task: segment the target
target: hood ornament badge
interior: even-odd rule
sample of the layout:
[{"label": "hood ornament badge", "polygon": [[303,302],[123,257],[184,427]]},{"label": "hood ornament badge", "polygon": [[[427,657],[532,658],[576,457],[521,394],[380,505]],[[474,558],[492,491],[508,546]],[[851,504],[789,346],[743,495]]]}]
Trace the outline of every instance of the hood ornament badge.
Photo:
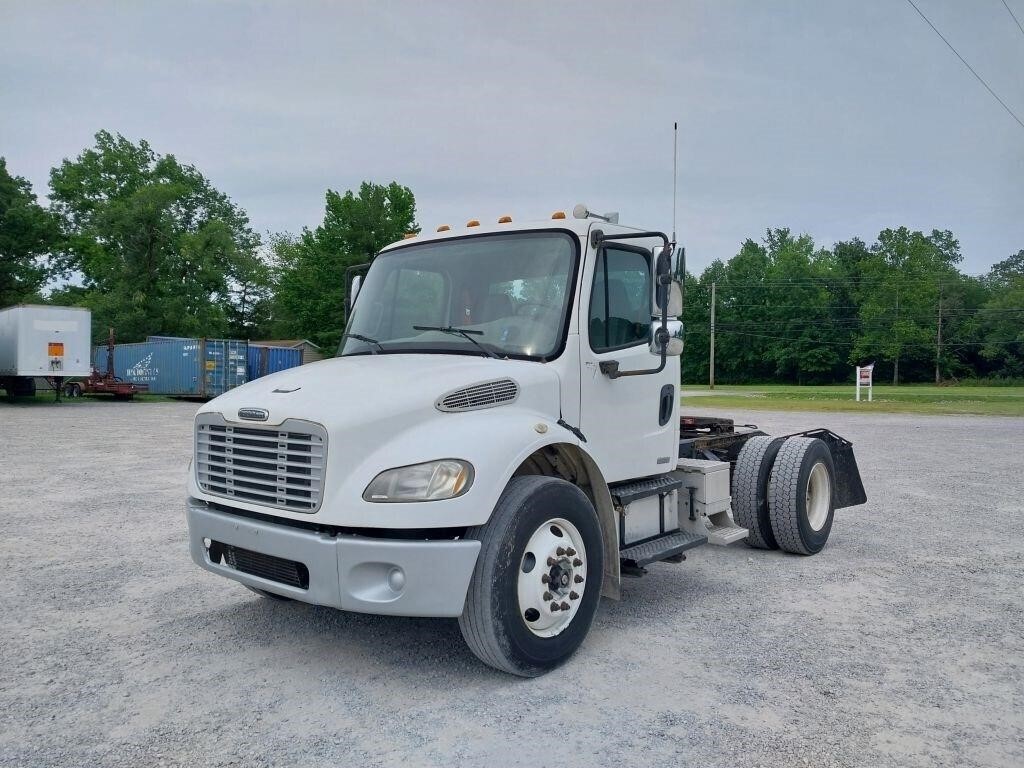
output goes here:
[{"label": "hood ornament badge", "polygon": [[302,386],[297,386],[290,388],[275,388],[271,393],[291,393],[300,390]]},{"label": "hood ornament badge", "polygon": [[238,410],[238,418],[243,420],[256,421],[267,421],[269,414],[267,410],[259,408],[242,408]]}]

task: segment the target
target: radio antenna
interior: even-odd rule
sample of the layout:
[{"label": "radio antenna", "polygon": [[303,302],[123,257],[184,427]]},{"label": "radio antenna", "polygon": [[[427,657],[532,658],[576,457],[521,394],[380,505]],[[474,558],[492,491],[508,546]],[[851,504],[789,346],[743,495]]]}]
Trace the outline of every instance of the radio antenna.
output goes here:
[{"label": "radio antenna", "polygon": [[674,250],[676,242],[676,221],[677,199],[677,147],[678,123],[674,121],[673,134],[673,200],[672,223],[672,245]]}]

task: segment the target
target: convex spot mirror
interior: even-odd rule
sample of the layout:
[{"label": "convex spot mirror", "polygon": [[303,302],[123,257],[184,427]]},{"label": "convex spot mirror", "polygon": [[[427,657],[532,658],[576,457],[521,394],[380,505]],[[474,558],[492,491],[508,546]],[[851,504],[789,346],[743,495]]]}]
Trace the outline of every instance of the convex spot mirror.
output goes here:
[{"label": "convex spot mirror", "polygon": [[[678,320],[669,320],[667,324],[667,339],[666,356],[680,356],[684,349],[684,327],[682,322]],[[660,356],[662,347],[661,342],[661,326],[660,321],[652,322],[650,350],[653,355]]]}]

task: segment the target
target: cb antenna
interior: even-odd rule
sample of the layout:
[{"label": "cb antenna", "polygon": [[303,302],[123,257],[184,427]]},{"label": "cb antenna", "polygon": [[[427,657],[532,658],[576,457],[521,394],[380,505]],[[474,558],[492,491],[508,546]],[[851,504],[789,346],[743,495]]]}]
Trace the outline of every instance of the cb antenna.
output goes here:
[{"label": "cb antenna", "polygon": [[676,243],[676,221],[677,199],[677,147],[678,123],[674,121],[673,134],[673,200],[672,223],[672,246],[674,251]]}]

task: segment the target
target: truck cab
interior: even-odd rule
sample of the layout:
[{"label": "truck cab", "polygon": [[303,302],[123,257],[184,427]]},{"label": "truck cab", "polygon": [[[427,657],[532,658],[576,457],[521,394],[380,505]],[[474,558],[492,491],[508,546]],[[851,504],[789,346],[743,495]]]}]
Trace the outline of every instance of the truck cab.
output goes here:
[{"label": "truck cab", "polygon": [[[755,527],[771,520],[753,491],[748,528],[733,521],[730,488],[747,443],[764,433],[735,431],[696,451],[700,436],[680,442],[681,266],[666,235],[626,227],[579,207],[572,218],[558,211],[548,220],[448,228],[409,237],[381,250],[357,285],[337,357],[252,381],[205,404],[195,418],[195,454],[188,477],[187,515],[192,558],[201,567],[240,582],[259,594],[362,612],[410,616],[458,617],[466,642],[485,664],[519,675],[538,675],[569,658],[588,631],[601,596],[619,599],[622,575],[641,575],[651,562],[680,562],[686,550],[705,543],[760,542]],[[795,511],[828,534],[835,506],[857,495],[837,496],[832,444],[820,442],[816,513]]]}]

